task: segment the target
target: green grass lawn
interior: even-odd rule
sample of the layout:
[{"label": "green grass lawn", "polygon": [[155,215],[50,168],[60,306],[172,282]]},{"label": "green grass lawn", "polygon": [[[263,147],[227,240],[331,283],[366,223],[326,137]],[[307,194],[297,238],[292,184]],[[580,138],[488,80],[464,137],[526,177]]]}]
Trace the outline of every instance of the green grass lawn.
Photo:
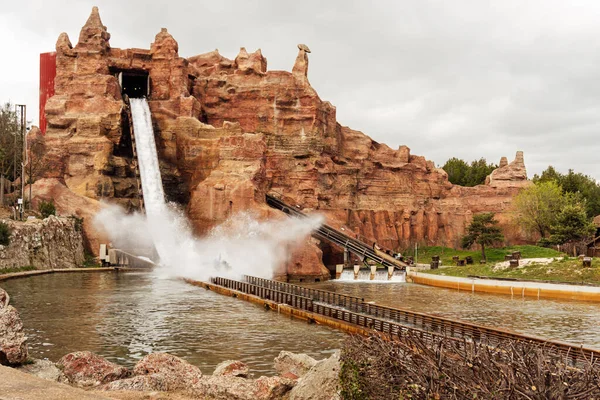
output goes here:
[{"label": "green grass lawn", "polygon": [[[534,258],[557,257],[563,257],[564,254],[552,249],[530,245],[521,245],[519,246],[513,246],[502,248],[494,248],[486,249],[487,260],[488,264],[494,264],[500,261],[504,261],[505,255],[510,254],[515,251],[521,251],[521,258]],[[433,255],[439,255],[443,265],[453,265],[452,256],[459,256],[462,260],[467,256],[471,256],[476,264],[479,264],[481,258],[481,251],[458,250],[437,246],[432,247],[423,247],[418,249],[418,263],[430,263]],[[411,256],[410,252],[404,255]]]},{"label": "green grass lawn", "polygon": [[[584,268],[581,261],[576,258],[567,258],[564,253],[560,253],[552,249],[533,246],[514,246],[505,248],[485,250],[488,260],[488,264],[478,264],[481,257],[481,252],[456,250],[447,248],[431,247],[419,249],[419,262],[430,261],[432,255],[440,255],[443,265],[453,265],[451,257],[457,255],[462,259],[469,255],[473,257],[475,264],[460,267],[454,266],[433,270],[426,270],[422,272],[440,275],[464,277],[471,275],[492,277],[515,278],[529,280],[539,280],[563,282],[600,284],[600,259],[593,259],[591,268]],[[522,258],[544,258],[551,257],[555,260],[549,264],[533,264],[512,269],[494,269],[494,265],[498,262],[504,261],[504,255],[512,253],[514,251],[520,251]]]}]

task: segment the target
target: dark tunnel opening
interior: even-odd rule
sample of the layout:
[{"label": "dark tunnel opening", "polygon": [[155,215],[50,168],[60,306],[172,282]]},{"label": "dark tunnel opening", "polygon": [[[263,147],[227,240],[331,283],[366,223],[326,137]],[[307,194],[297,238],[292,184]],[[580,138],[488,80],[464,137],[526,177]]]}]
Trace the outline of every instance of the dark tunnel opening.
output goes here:
[{"label": "dark tunnel opening", "polygon": [[122,94],[126,95],[130,98],[139,98],[146,97],[150,95],[149,88],[149,78],[147,72],[132,72],[128,71],[121,73],[120,82],[122,90]]}]

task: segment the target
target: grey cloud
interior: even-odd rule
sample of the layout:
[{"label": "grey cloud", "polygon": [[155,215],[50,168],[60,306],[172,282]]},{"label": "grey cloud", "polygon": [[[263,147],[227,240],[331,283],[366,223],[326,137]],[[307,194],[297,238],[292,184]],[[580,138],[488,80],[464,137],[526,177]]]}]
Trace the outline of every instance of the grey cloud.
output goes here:
[{"label": "grey cloud", "polygon": [[[0,19],[11,20],[10,29],[15,31],[14,40],[23,40],[25,44],[9,46],[21,60],[36,64],[39,52],[52,50],[59,33],[66,30],[74,43],[94,3],[99,6],[103,21],[112,35],[111,44],[116,47],[148,47],[161,27],[167,27],[180,44],[180,55],[189,56],[217,49],[233,59],[242,45],[251,51],[261,47],[271,69],[291,70],[296,53],[296,43],[307,43],[311,49],[309,79],[322,98],[336,105],[339,123],[361,130],[376,140],[395,147],[406,143],[414,153],[423,155],[439,164],[454,156],[470,160],[482,157],[497,163],[502,155],[512,158],[517,150],[524,150],[530,176],[551,164],[563,172],[570,168],[600,178],[600,169],[595,160],[600,148],[596,139],[600,121],[600,5],[594,1],[567,2],[556,0],[485,2],[469,0],[447,2],[419,0],[409,1],[306,1],[302,2],[268,1],[173,1],[159,3],[136,0],[65,1],[25,0],[4,5]],[[19,73],[0,64],[0,100],[19,101],[24,89],[26,100],[33,111],[37,109],[37,69],[23,67]]]}]

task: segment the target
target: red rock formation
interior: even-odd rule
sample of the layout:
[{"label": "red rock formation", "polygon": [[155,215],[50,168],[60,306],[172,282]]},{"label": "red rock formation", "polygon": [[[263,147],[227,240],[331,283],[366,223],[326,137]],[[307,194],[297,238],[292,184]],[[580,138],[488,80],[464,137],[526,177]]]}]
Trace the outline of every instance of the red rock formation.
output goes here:
[{"label": "red rock formation", "polygon": [[299,52],[292,70],[292,74],[295,75],[306,78],[308,75],[308,57],[307,53],[311,52],[307,45],[302,44],[298,44]]},{"label": "red rock formation", "polygon": [[[265,205],[264,196],[267,192],[281,193],[290,202],[308,211],[323,213],[331,224],[353,231],[358,235],[392,249],[401,249],[416,243],[456,246],[474,213],[496,211],[511,243],[522,240],[519,230],[510,227],[509,209],[512,197],[528,183],[521,152],[513,163],[501,166],[489,176],[486,184],[471,188],[454,186],[448,182],[446,173],[421,156],[411,155],[407,145],[394,150],[359,132],[337,124],[335,107],[320,98],[307,80],[309,48],[302,44],[292,72],[267,71],[267,62],[259,50],[249,54],[243,47],[235,60],[229,60],[215,51],[186,59],[179,57],[177,41],[163,28],[148,50],[110,48],[110,37],[95,8],[80,35],[79,43],[73,48],[66,34],[61,34],[57,43],[57,64],[56,93],[47,104],[48,130],[46,141],[50,149],[47,158],[53,169],[48,174],[75,195],[92,200],[106,198],[130,208],[138,207],[126,113],[118,77],[120,73],[147,73],[150,79],[149,101],[153,116],[165,190],[169,197],[187,205],[188,214],[198,234],[205,232],[237,211],[250,210],[265,218],[277,214]],[[296,254],[287,271],[294,275],[322,276],[326,274],[316,245],[310,243]],[[95,235],[86,227],[89,236]]]},{"label": "red rock formation", "polygon": [[231,376],[238,377],[247,378],[249,373],[249,369],[248,365],[241,361],[235,360],[228,360],[222,362],[218,364],[214,371],[212,375],[215,376]]},{"label": "red rock formation", "polygon": [[24,334],[23,325],[18,312],[13,306],[9,305],[9,295],[0,287],[0,365],[16,365],[24,363],[28,357],[27,339]]},{"label": "red rock formation", "polygon": [[98,386],[116,380],[128,377],[131,373],[127,369],[111,362],[89,351],[83,351],[68,354],[61,358],[57,364],[69,382],[74,385],[84,387],[89,387]]}]

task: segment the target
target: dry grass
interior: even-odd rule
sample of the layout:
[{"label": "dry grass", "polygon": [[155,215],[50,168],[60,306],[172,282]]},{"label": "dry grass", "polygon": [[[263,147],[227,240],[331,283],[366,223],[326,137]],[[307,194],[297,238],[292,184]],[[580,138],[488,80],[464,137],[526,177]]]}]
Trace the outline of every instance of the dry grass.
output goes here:
[{"label": "dry grass", "polygon": [[595,361],[588,360],[577,368],[571,367],[559,356],[554,355],[546,347],[513,341],[507,341],[494,348],[482,342],[477,343],[441,338],[425,340],[416,333],[408,333],[392,341],[376,336],[367,338],[353,336],[348,339],[342,352],[342,366],[340,377],[343,398],[349,400],[386,399],[545,399],[600,399],[600,365]]}]

